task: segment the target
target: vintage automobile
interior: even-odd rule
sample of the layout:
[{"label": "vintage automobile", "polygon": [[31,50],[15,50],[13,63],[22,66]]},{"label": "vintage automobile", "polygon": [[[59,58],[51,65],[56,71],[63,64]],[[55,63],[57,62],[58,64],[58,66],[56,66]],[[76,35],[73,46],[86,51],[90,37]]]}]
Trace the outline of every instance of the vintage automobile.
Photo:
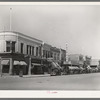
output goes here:
[{"label": "vintage automobile", "polygon": [[88,65],[86,68],[86,73],[92,73],[92,68]]},{"label": "vintage automobile", "polygon": [[69,68],[69,64],[63,64],[62,67],[62,75],[68,75],[70,73]]},{"label": "vintage automobile", "polygon": [[75,66],[69,66],[69,73],[72,74],[79,74],[80,72],[80,68],[79,67],[74,65]]},{"label": "vintage automobile", "polygon": [[62,68],[61,68],[59,64],[55,62],[51,62],[51,71],[50,75],[52,76],[61,75]]},{"label": "vintage automobile", "polygon": [[94,73],[98,72],[98,67],[96,66],[91,66],[92,70],[92,73]]},{"label": "vintage automobile", "polygon": [[98,67],[98,72],[100,72],[100,66],[98,64],[97,69]]},{"label": "vintage automobile", "polygon": [[80,67],[77,65],[65,64],[62,65],[63,73],[64,75],[73,74],[74,74],[77,73],[75,74],[85,73],[85,68],[81,67]]},{"label": "vintage automobile", "polygon": [[31,72],[31,74],[44,74],[43,67],[43,65],[42,64],[32,63]]},{"label": "vintage automobile", "polygon": [[51,77],[52,76],[61,75],[62,69],[60,65],[56,62],[52,59],[54,58],[48,58],[47,61],[49,62],[50,72]]},{"label": "vintage automobile", "polygon": [[86,73],[86,68],[80,67],[79,66],[80,70],[80,74],[85,73]]}]

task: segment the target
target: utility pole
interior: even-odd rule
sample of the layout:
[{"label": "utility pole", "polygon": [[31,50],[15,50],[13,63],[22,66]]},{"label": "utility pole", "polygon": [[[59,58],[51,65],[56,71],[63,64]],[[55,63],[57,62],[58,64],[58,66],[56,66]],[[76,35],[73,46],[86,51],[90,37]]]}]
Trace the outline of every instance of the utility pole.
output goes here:
[{"label": "utility pole", "polygon": [[68,62],[68,44],[66,42],[66,62]]},{"label": "utility pole", "polygon": [[10,32],[12,29],[12,8],[10,8]]}]

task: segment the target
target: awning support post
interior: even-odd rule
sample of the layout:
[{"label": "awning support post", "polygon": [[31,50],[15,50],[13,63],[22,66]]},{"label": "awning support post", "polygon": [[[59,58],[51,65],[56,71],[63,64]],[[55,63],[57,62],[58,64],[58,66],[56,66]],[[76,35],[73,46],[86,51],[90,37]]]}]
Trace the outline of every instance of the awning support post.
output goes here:
[{"label": "awning support post", "polygon": [[9,72],[10,76],[12,73],[13,64],[13,60],[14,59],[10,58],[10,65]]},{"label": "awning support post", "polygon": [[28,75],[31,75],[31,57],[29,57],[29,64]]},{"label": "awning support post", "polygon": [[2,64],[1,61],[2,63],[2,58],[0,56],[0,74],[2,78]]}]

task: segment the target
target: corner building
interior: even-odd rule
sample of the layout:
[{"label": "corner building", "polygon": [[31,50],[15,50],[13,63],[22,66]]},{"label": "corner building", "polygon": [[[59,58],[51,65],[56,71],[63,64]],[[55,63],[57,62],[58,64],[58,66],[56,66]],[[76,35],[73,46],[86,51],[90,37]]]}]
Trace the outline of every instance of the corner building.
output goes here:
[{"label": "corner building", "polygon": [[31,74],[31,66],[33,62],[34,64],[35,59],[41,59],[42,55],[42,47],[43,41],[31,37],[18,32],[11,32],[8,31],[4,32],[0,32],[0,69],[2,73],[14,74],[14,69],[16,69],[16,64],[17,66],[18,62],[21,62],[22,65],[26,65],[26,67],[24,67],[24,74]]}]

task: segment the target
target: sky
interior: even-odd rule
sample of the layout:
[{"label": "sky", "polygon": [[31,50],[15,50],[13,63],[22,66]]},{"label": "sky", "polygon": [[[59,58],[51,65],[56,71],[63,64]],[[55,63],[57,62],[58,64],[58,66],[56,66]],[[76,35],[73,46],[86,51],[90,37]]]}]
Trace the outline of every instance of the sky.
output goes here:
[{"label": "sky", "polygon": [[96,59],[100,59],[100,15],[100,5],[26,5],[18,5],[12,6],[8,5],[4,6],[5,5],[0,5],[0,31],[9,31],[10,29],[10,8],[12,8],[11,15],[12,16],[11,21],[12,31],[16,31],[33,37],[41,40],[45,42],[46,43],[50,44],[53,46],[60,48],[66,49],[66,42],[67,44],[68,50],[68,54],[81,54],[91,56]]}]

